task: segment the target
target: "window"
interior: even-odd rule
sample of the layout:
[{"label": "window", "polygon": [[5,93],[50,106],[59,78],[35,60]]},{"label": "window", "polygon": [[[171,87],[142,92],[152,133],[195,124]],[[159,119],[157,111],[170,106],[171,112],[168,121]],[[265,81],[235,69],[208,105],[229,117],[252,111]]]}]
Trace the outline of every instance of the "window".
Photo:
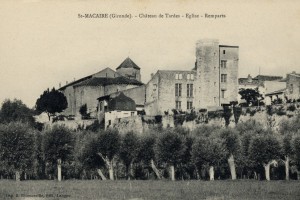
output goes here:
[{"label": "window", "polygon": [[131,112],[131,116],[134,116],[134,112]]},{"label": "window", "polygon": [[182,74],[175,74],[175,79],[177,80],[181,80],[182,78]]},{"label": "window", "polygon": [[223,52],[224,55],[226,53],[224,49]]},{"label": "window", "polygon": [[194,74],[187,74],[187,79],[190,80],[194,80]]},{"label": "window", "polygon": [[221,60],[221,68],[226,68],[226,65],[227,61],[225,60]]},{"label": "window", "polygon": [[193,84],[187,84],[187,97],[193,97]]},{"label": "window", "polygon": [[225,98],[225,90],[221,90],[221,98]]},{"label": "window", "polygon": [[221,82],[225,83],[226,81],[227,83],[227,74],[221,74]]},{"label": "window", "polygon": [[181,110],[181,101],[176,101],[176,108],[177,110]]},{"label": "window", "polygon": [[187,104],[187,108],[188,110],[193,108],[193,102],[188,101]]},{"label": "window", "polygon": [[214,103],[216,103],[216,97],[214,97]]},{"label": "window", "polygon": [[181,96],[182,86],[182,84],[178,83],[176,83],[175,86],[175,95],[176,97]]},{"label": "window", "polygon": [[214,86],[216,86],[216,82],[214,82]]}]

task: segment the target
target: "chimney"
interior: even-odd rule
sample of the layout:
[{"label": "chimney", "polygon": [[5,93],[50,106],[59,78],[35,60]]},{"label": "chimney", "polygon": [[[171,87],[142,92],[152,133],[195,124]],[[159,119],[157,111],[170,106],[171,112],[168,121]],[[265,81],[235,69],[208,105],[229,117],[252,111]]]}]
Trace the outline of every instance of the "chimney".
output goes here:
[{"label": "chimney", "polygon": [[68,81],[66,81],[66,86],[68,83]]},{"label": "chimney", "polygon": [[61,83],[59,83],[59,88],[61,88]]},{"label": "chimney", "polygon": [[151,73],[151,79],[153,77],[153,73]]},{"label": "chimney", "polygon": [[292,74],[296,74],[296,72],[294,71],[292,71]]}]

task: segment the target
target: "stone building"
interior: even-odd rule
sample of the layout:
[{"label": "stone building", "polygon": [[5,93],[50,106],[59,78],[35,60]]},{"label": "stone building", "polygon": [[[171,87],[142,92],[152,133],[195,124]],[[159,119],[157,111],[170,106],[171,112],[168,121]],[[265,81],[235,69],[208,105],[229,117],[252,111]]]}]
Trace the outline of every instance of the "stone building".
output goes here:
[{"label": "stone building", "polygon": [[293,72],[288,74],[287,73],[286,82],[286,92],[287,98],[292,100],[296,100],[300,99],[300,74],[296,73],[297,72]]},{"label": "stone building", "polygon": [[[86,104],[87,106],[87,112],[93,117],[97,117],[97,108],[98,102],[97,98],[121,91],[130,89],[144,85],[139,81],[140,77],[139,70],[136,64],[133,63],[130,58],[128,58],[118,67],[117,72],[109,68],[107,68],[96,73],[65,85],[58,89],[63,92],[67,99],[68,103],[68,108],[64,111],[63,115],[71,115],[80,116],[79,111],[80,107]],[[129,78],[126,74],[137,74],[136,79],[133,77]],[[127,71],[122,71],[123,67]]]},{"label": "stone building", "polygon": [[[260,94],[264,97],[264,101],[267,105],[271,103],[270,102],[276,98],[281,98],[283,95],[284,91],[286,87],[286,80],[281,76],[260,75],[255,76],[257,77],[252,78],[249,73],[248,78],[239,78],[239,89],[255,89],[257,88]],[[240,96],[239,94],[239,98],[240,100]]]},{"label": "stone building", "polygon": [[237,101],[238,87],[238,63],[239,57],[238,50],[239,50],[238,46],[219,45],[218,40],[199,40],[196,45],[196,59],[195,68],[187,71],[171,70],[158,70],[156,74],[152,76],[150,81],[146,85],[146,95],[145,110],[147,115],[160,115],[167,111],[174,109],[185,111],[189,111],[193,108],[197,109],[213,107],[218,107],[224,104],[228,104],[232,101]]},{"label": "stone building", "polygon": [[[104,115],[105,123],[105,129],[114,126],[114,124],[118,123],[120,119],[128,117],[132,117],[137,115],[136,105],[134,100],[129,97],[128,97],[122,92],[121,92],[116,96],[111,98],[107,101],[107,105],[105,109]],[[101,111],[102,110],[104,106],[100,106]]]}]

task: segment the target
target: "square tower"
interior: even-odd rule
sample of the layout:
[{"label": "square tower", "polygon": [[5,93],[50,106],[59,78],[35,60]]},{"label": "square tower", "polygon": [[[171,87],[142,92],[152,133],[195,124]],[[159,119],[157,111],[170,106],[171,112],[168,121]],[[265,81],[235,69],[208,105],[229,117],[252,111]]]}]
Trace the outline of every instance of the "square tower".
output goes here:
[{"label": "square tower", "polygon": [[196,46],[196,78],[195,82],[196,88],[196,95],[195,108],[203,108],[219,106],[223,104],[228,104],[232,101],[236,101],[238,93],[238,46],[219,45],[219,41],[215,39],[206,39],[197,41]]}]

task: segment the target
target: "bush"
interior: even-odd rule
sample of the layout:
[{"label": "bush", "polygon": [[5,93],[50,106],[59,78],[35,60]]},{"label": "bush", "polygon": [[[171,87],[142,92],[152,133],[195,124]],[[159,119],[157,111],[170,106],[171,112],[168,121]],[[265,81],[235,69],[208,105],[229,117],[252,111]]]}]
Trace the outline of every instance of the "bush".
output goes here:
[{"label": "bush", "polygon": [[288,112],[289,111],[293,111],[292,112],[296,110],[296,108],[294,104],[290,105],[287,107]]}]

